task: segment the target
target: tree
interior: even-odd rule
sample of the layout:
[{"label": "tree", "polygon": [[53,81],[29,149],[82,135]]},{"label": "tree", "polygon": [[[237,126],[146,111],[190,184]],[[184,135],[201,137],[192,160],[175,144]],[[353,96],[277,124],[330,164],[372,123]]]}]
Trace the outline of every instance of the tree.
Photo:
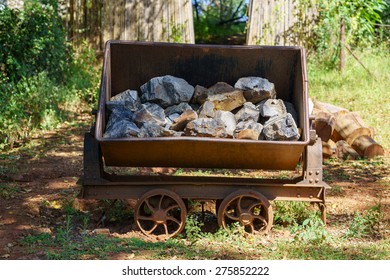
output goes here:
[{"label": "tree", "polygon": [[231,43],[232,39],[236,39],[235,43],[245,43],[245,30],[247,19],[247,9],[249,1],[247,0],[193,0],[195,36],[196,43],[214,43],[221,44]]}]

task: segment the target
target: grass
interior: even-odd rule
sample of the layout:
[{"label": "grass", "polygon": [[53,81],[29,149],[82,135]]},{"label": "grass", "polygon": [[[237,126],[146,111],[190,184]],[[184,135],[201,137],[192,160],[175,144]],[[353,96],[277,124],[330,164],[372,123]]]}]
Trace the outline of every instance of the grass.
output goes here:
[{"label": "grass", "polygon": [[350,55],[346,55],[346,65],[342,74],[337,70],[329,70],[314,61],[309,61],[308,65],[309,87],[309,93],[310,97],[345,108],[351,111],[356,111],[367,125],[374,127],[376,133],[375,140],[383,146],[386,150],[390,150],[390,124],[387,120],[389,119],[390,106],[389,98],[390,90],[390,53],[385,50],[381,51],[375,50],[368,50],[357,54],[362,63],[369,69],[369,73]]}]

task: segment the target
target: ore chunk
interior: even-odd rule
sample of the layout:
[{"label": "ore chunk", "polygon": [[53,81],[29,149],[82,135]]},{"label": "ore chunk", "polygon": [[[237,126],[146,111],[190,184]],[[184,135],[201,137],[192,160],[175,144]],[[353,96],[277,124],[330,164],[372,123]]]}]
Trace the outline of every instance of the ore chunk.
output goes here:
[{"label": "ore chunk", "polygon": [[125,105],[125,107],[132,111],[135,111],[139,109],[141,105],[141,101],[138,95],[138,93],[137,91],[128,89],[129,90],[127,90],[116,95],[112,97],[110,101],[114,101],[123,102]]},{"label": "ore chunk", "polygon": [[283,100],[279,99],[269,99],[265,101],[261,108],[260,112],[261,116],[270,118],[278,116],[281,116],[287,113],[286,107],[285,106]]},{"label": "ore chunk", "polygon": [[144,102],[152,102],[158,104],[164,108],[184,102],[189,102],[191,99],[194,92],[194,87],[190,85],[183,79],[168,75],[164,76],[158,77],[153,78],[145,84],[141,86],[142,95],[141,100]]},{"label": "ore chunk", "polygon": [[236,129],[236,122],[234,114],[228,111],[226,111],[218,110],[215,115],[215,119],[219,120],[224,124],[226,132],[229,136],[233,137],[234,130]]},{"label": "ore chunk", "polygon": [[241,106],[246,102],[242,91],[240,90],[234,90],[234,91],[212,95],[207,98],[207,101],[213,102],[216,110],[231,111]]},{"label": "ore chunk", "polygon": [[228,133],[227,135],[225,128],[225,125],[219,120],[208,118],[199,118],[195,120],[188,123],[184,131],[186,136],[208,137],[224,138],[228,137]]},{"label": "ore chunk", "polygon": [[195,88],[194,94],[192,99],[191,102],[194,103],[201,105],[206,101],[208,97],[217,94],[226,93],[236,90],[232,86],[224,82],[218,82],[212,86],[207,89],[201,86],[197,85]]},{"label": "ore chunk", "polygon": [[109,126],[107,126],[107,128],[103,136],[105,138],[119,138],[137,136],[139,129],[133,122],[126,120],[123,119],[118,121],[114,122]]},{"label": "ore chunk", "polygon": [[235,118],[237,122],[247,121],[248,120],[252,120],[256,122],[258,122],[259,118],[259,114],[260,114],[259,110],[257,110],[255,105],[254,104],[250,102],[246,102],[240,110],[235,114]]},{"label": "ore chunk", "polygon": [[262,135],[265,140],[287,140],[289,141],[298,140],[300,137],[298,129],[292,116],[288,113],[284,114],[284,115],[271,118],[270,120],[265,123],[263,128]]},{"label": "ore chunk", "polygon": [[169,116],[176,113],[178,114],[182,114],[185,111],[192,108],[188,103],[182,102],[182,103],[168,107],[164,110],[166,116]]},{"label": "ore chunk", "polygon": [[183,113],[176,118],[172,119],[172,123],[170,127],[170,129],[176,131],[180,131],[184,129],[189,122],[194,120],[198,118],[198,114],[193,110],[191,108],[186,110]]},{"label": "ore chunk", "polygon": [[138,137],[140,138],[155,137],[160,137],[175,136],[175,131],[170,130],[163,127],[159,125],[154,122],[151,122],[147,121],[149,122],[144,122],[138,133]]},{"label": "ore chunk", "polygon": [[298,118],[298,114],[296,110],[294,105],[293,104],[289,102],[283,101],[286,109],[287,113],[290,113],[292,116],[296,124],[299,125]]},{"label": "ore chunk", "polygon": [[234,134],[235,138],[240,139],[245,139],[258,140],[263,128],[261,124],[256,122],[252,120],[246,120],[248,121],[243,121],[238,123],[234,132]]},{"label": "ore chunk", "polygon": [[258,77],[244,77],[239,79],[236,83],[234,87],[243,90],[245,99],[253,103],[257,103],[265,99],[272,98],[276,98],[276,93],[274,84],[270,82],[266,79]]},{"label": "ore chunk", "polygon": [[141,109],[135,112],[132,119],[138,126],[142,126],[143,123],[148,122],[154,122],[158,125],[164,125],[166,122],[164,111],[164,109],[159,106],[159,105],[151,103],[146,103],[141,105]]},{"label": "ore chunk", "polygon": [[201,107],[200,106],[198,113],[199,111],[199,117],[202,118],[214,118],[215,116],[215,108],[214,103],[209,101],[205,101]]}]

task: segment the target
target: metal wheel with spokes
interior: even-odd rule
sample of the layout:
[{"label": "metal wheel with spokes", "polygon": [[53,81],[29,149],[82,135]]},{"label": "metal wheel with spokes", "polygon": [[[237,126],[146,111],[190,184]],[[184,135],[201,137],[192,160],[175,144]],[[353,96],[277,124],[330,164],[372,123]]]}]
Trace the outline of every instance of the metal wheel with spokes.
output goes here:
[{"label": "metal wheel with spokes", "polygon": [[227,196],[222,202],[218,210],[218,220],[219,226],[226,228],[230,225],[238,222],[244,227],[247,232],[254,233],[262,231],[268,232],[271,228],[273,223],[273,213],[272,208],[267,198],[260,193],[253,191],[239,190]]},{"label": "metal wheel with spokes", "polygon": [[180,233],[184,227],[187,213],[185,205],[182,199],[175,193],[171,191],[163,189],[158,189],[147,192],[139,199],[135,208],[135,221],[140,230],[145,234],[149,236],[156,236],[166,238],[174,237]]}]

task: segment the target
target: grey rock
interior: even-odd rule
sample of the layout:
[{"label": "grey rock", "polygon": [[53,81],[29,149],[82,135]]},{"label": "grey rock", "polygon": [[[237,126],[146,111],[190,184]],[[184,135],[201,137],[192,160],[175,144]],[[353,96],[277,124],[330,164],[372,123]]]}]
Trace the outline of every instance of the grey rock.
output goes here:
[{"label": "grey rock", "polygon": [[205,101],[201,107],[200,107],[198,111],[199,113],[199,118],[214,118],[215,116],[215,108],[214,103],[209,101]]},{"label": "grey rock", "polygon": [[248,121],[243,121],[238,123],[234,132],[234,137],[238,139],[243,139],[258,140],[261,134],[263,127],[261,124],[256,122],[252,120],[246,120]]},{"label": "grey rock", "polygon": [[113,109],[114,110],[110,113],[106,127],[106,130],[110,129],[111,126],[116,123],[122,120],[124,120],[131,121],[132,119],[133,114],[132,112],[127,110],[123,110]]},{"label": "grey rock", "polygon": [[218,110],[215,115],[215,119],[219,120],[224,124],[226,132],[229,136],[233,137],[234,131],[236,128],[236,120],[234,114],[228,111],[226,111]]},{"label": "grey rock", "polygon": [[116,101],[123,102],[127,108],[132,111],[135,111],[139,109],[141,105],[141,101],[136,90],[131,90],[129,89],[116,95],[112,97],[110,101]]},{"label": "grey rock", "polygon": [[186,136],[206,137],[208,137],[225,138],[230,136],[226,133],[225,126],[220,120],[219,120],[208,118],[199,118],[195,120],[188,123],[184,131]]},{"label": "grey rock", "polygon": [[265,123],[263,128],[262,135],[265,140],[286,140],[290,141],[299,140],[300,136],[298,129],[292,116],[288,113],[284,114],[284,115],[271,118],[270,120]]},{"label": "grey rock", "polygon": [[164,137],[175,136],[175,131],[170,130],[159,125],[154,122],[144,122],[137,135],[139,138],[158,137]]},{"label": "grey rock", "polygon": [[270,82],[266,79],[258,77],[244,77],[239,79],[236,83],[234,87],[243,90],[245,99],[253,103],[257,103],[265,99],[272,98],[276,98],[276,93],[274,84]]},{"label": "grey rock", "polygon": [[138,135],[139,129],[133,122],[126,120],[122,119],[113,123],[109,126],[107,126],[107,128],[103,136],[105,138],[120,138],[136,136]]},{"label": "grey rock", "polygon": [[182,102],[182,103],[168,107],[164,110],[166,116],[169,116],[176,113],[180,115],[181,114],[185,111],[192,108],[188,103]]},{"label": "grey rock", "polygon": [[224,82],[218,82],[212,86],[208,88],[208,92],[207,92],[209,96],[212,95],[218,94],[231,92],[235,90],[235,88],[228,84]]},{"label": "grey rock", "polygon": [[170,127],[171,130],[178,131],[184,130],[184,129],[189,122],[194,120],[198,118],[198,114],[193,110],[190,108],[185,111],[180,115],[176,118],[172,120],[172,123]]},{"label": "grey rock", "polygon": [[261,107],[260,112],[261,116],[270,118],[274,117],[281,116],[287,113],[286,107],[285,106],[283,100],[279,99],[267,99]]},{"label": "grey rock", "polygon": [[190,85],[183,79],[168,75],[164,76],[158,77],[153,78],[149,81],[141,86],[142,95],[140,99],[144,102],[152,102],[158,104],[164,108],[184,102],[189,102],[191,99],[194,92],[194,87]]},{"label": "grey rock", "polygon": [[192,99],[191,98],[191,103],[202,105],[206,100],[208,96],[208,89],[202,86],[198,85],[196,85],[194,89],[194,93]]},{"label": "grey rock", "polygon": [[193,97],[191,101],[193,103],[195,103],[201,105],[206,101],[208,97],[217,94],[225,93],[230,92],[235,90],[235,88],[228,84],[224,82],[218,82],[212,86],[207,89],[205,87],[197,85],[195,88]]},{"label": "grey rock", "polygon": [[146,103],[141,105],[141,109],[135,112],[132,119],[139,127],[142,126],[143,123],[148,122],[153,122],[157,124],[162,126],[166,124],[164,109],[158,105],[153,103]]},{"label": "grey rock", "polygon": [[235,118],[237,122],[240,122],[249,120],[253,120],[254,122],[258,122],[260,113],[259,111],[254,104],[250,102],[246,102],[240,110],[235,114]]},{"label": "grey rock", "polygon": [[292,116],[296,124],[299,125],[298,116],[298,114],[296,110],[294,105],[293,104],[289,102],[283,101],[286,109],[287,113],[290,113]]},{"label": "grey rock", "polygon": [[243,105],[246,101],[241,90],[234,90],[234,91],[212,95],[207,98],[207,101],[213,102],[216,110],[231,111]]}]

